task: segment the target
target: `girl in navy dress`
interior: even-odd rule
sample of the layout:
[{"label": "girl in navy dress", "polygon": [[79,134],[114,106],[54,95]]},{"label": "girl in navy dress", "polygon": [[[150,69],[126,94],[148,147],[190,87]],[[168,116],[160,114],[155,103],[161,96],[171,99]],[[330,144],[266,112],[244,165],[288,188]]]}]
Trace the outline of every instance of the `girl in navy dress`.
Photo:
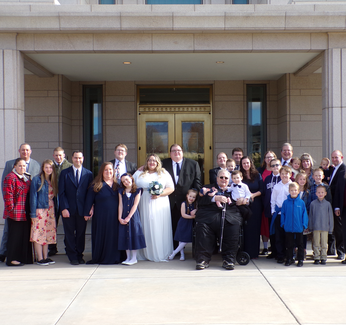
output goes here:
[{"label": "girl in navy dress", "polygon": [[137,263],[137,250],[146,247],[144,236],[141,225],[139,213],[137,209],[142,191],[142,189],[137,187],[131,174],[126,173],[121,176],[121,182],[122,188],[118,189],[119,197],[118,217],[120,225],[119,227],[118,248],[120,250],[126,250],[127,258],[122,264],[129,265],[133,265]]},{"label": "girl in navy dress", "polygon": [[196,211],[196,200],[198,192],[194,189],[190,189],[186,196],[187,200],[181,204],[181,216],[179,220],[174,238],[175,241],[180,241],[178,246],[169,257],[169,260],[172,260],[179,251],[180,253],[180,260],[183,261],[185,260],[184,249],[187,243],[192,241],[193,220],[195,217]]}]

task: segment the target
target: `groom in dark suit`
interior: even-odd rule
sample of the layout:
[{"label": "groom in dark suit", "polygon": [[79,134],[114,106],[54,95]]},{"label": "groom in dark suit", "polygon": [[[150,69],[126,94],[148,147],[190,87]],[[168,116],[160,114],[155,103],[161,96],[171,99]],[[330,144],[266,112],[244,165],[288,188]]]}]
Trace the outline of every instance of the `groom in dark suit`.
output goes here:
[{"label": "groom in dark suit", "polygon": [[343,243],[342,225],[340,211],[341,207],[338,199],[340,191],[344,192],[344,180],[346,168],[345,164],[343,162],[343,154],[338,150],[333,151],[331,156],[332,162],[335,167],[331,175],[329,184],[332,197],[332,205],[334,213],[334,227],[333,236],[329,236],[328,245],[328,250],[330,253],[334,253],[333,249],[335,244],[338,257],[337,258],[341,260],[345,260],[345,251]]},{"label": "groom in dark suit", "polygon": [[116,158],[110,161],[113,164],[114,168],[114,172],[117,178],[119,184],[120,178],[120,176],[124,174],[125,173],[129,173],[132,175],[136,172],[137,168],[137,167],[136,163],[128,162],[125,158],[127,155],[128,149],[126,145],[124,144],[118,144],[115,148],[114,155],[115,157]]},{"label": "groom in dark suit", "polygon": [[[180,211],[182,202],[186,200],[186,194],[189,189],[194,188],[199,191],[202,186],[201,181],[201,172],[198,163],[194,160],[183,157],[183,151],[180,145],[174,143],[170,148],[170,158],[164,159],[162,162],[162,166],[168,171],[172,178],[175,184],[175,189],[173,193],[169,195],[171,211],[173,235],[174,236],[176,229],[178,221],[181,215]],[[177,246],[178,242],[174,242],[174,246]]]},{"label": "groom in dark suit", "polygon": [[84,205],[87,192],[89,185],[93,180],[93,173],[82,166],[84,158],[82,151],[73,151],[72,158],[73,165],[70,167],[61,171],[59,182],[59,200],[65,235],[65,246],[66,253],[72,265],[84,264],[83,254],[85,246],[85,235],[87,222],[84,218]]},{"label": "groom in dark suit", "polygon": [[210,169],[209,172],[209,184],[215,184],[217,179],[217,175],[220,169],[226,170],[226,162],[228,158],[226,154],[224,152],[220,152],[217,156],[217,161],[218,167]]}]

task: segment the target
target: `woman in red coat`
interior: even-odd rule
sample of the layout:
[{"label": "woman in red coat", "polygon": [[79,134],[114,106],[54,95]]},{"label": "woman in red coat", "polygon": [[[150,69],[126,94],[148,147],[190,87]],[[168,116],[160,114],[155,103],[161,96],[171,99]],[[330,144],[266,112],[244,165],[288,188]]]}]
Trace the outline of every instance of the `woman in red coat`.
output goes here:
[{"label": "woman in red coat", "polygon": [[13,170],[6,177],[4,181],[3,188],[4,201],[5,205],[4,212],[4,219],[8,219],[8,225],[9,229],[8,233],[7,254],[6,264],[9,266],[21,266],[25,264],[32,264],[32,253],[30,241],[30,218],[26,216],[26,201],[30,186],[30,177],[25,173],[26,169],[26,163],[24,159],[19,158],[15,161]]}]

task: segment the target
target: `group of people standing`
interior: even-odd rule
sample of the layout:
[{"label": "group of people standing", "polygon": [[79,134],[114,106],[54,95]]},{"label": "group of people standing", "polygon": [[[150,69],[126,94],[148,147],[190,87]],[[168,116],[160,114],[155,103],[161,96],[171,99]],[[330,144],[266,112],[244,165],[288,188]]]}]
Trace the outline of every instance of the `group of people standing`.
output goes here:
[{"label": "group of people standing", "polygon": [[[307,218],[312,200],[324,197],[331,199],[334,228],[329,240],[329,254],[333,253],[334,246],[339,257],[345,263],[344,239],[346,235],[346,213],[344,196],[346,183],[342,152],[337,150],[332,153],[332,166],[321,166],[325,169],[313,170],[313,160],[309,154],[303,154],[300,159],[293,156],[293,147],[286,142],[281,148],[281,159],[272,151],[267,151],[261,167],[257,170],[251,157],[244,156],[242,148],[233,148],[231,160],[222,152],[217,155],[218,167],[209,170],[210,184],[202,188],[200,167],[197,162],[184,157],[182,148],[176,143],[170,147],[170,158],[162,160],[155,154],[148,155],[145,164],[137,170],[137,165],[126,160],[127,148],[124,144],[116,145],[114,153],[116,159],[103,163],[95,179],[90,171],[83,167],[83,152],[74,150],[71,164],[65,158],[64,150],[60,147],[54,149],[53,160],[45,160],[41,165],[30,157],[32,148],[27,144],[22,144],[19,150],[20,158],[7,162],[2,179],[2,187],[5,206],[4,214],[5,222],[4,232],[0,250],[0,260],[13,267],[33,263],[30,241],[34,245],[37,265],[47,265],[55,263],[51,258],[57,253],[56,238],[56,226],[61,214],[65,235],[64,239],[66,254],[72,266],[86,263],[84,259],[85,236],[87,221],[92,219],[92,258],[88,264],[119,264],[134,265],[139,258],[159,262],[173,259],[180,251],[180,259],[185,260],[184,249],[187,242],[192,242],[192,228],[195,223],[195,247],[196,269],[201,270],[207,268],[219,241],[223,261],[221,266],[228,270],[234,269],[239,241],[240,226],[244,227],[244,249],[253,259],[260,255],[260,236],[263,242],[263,254],[270,258],[276,258],[279,263],[292,264],[291,252],[296,245],[299,249],[298,258],[303,261],[302,248],[306,243],[306,236],[299,237],[300,231],[293,231],[293,239],[285,234],[285,210],[281,213],[285,200],[298,198],[302,200],[307,213],[301,227],[308,228]],[[320,246],[321,259],[326,259],[325,235]],[[323,178],[329,183],[324,196],[319,194]],[[270,239],[272,253],[268,255],[268,243]],[[152,192],[154,184],[159,188],[159,192]],[[289,186],[296,188],[297,196],[290,190]],[[289,185],[292,180],[296,182],[294,186]]]}]

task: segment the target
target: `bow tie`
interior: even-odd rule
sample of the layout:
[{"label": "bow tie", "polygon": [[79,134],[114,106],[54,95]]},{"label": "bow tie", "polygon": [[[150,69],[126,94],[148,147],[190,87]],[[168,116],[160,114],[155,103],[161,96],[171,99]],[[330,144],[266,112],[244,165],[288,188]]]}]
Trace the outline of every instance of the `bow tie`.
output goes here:
[{"label": "bow tie", "polygon": [[237,187],[241,188],[241,185],[235,184],[232,185],[235,187],[239,186]]}]

